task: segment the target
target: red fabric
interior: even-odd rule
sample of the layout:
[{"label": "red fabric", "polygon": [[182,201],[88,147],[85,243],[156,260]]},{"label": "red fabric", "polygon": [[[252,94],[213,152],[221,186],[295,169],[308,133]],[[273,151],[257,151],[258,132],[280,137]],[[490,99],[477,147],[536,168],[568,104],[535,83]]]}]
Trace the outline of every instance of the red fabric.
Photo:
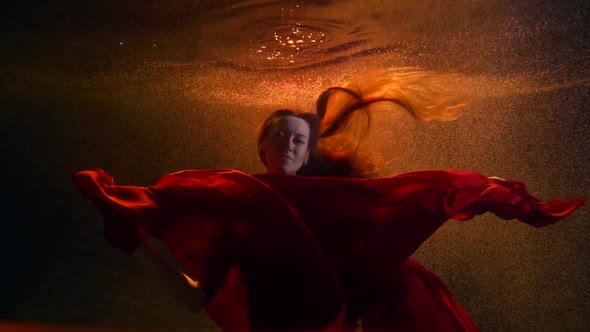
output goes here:
[{"label": "red fabric", "polygon": [[523,183],[485,177],[477,172],[450,170],[414,172],[387,178],[369,179],[287,176],[264,174],[251,176],[234,170],[210,170],[182,171],[164,176],[154,187],[118,186],[105,171],[94,170],[75,173],[74,180],[79,189],[98,206],[105,216],[105,236],[118,248],[131,252],[147,233],[163,241],[185,267],[192,278],[198,280],[211,299],[206,310],[224,331],[240,331],[314,328],[323,331],[352,330],[360,317],[365,331],[472,331],[478,329],[437,276],[408,257],[448,219],[467,220],[488,210],[504,219],[517,219],[537,227],[548,225],[565,217],[584,203],[578,199],[541,203],[527,192]]}]

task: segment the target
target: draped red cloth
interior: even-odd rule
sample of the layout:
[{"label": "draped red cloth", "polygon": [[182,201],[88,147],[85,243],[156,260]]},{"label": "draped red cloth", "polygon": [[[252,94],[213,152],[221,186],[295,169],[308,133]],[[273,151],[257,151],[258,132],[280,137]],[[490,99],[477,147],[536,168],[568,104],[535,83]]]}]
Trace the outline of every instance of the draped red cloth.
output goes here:
[{"label": "draped red cloth", "polygon": [[95,203],[105,217],[105,236],[116,247],[130,253],[149,234],[164,242],[193,278],[197,279],[211,300],[205,309],[224,331],[244,331],[309,330],[334,331],[353,330],[359,318],[365,331],[475,331],[477,327],[437,276],[408,257],[448,219],[467,220],[488,211],[504,219],[516,219],[537,227],[545,226],[566,217],[584,203],[583,199],[553,200],[543,203],[528,193],[524,183],[487,177],[477,172],[453,170],[438,170],[414,172],[386,178],[370,179],[288,176],[266,174],[249,175],[233,170],[187,170],[163,176],[154,187],[117,186],[110,175],[100,169],[76,173],[73,180],[81,192]]}]

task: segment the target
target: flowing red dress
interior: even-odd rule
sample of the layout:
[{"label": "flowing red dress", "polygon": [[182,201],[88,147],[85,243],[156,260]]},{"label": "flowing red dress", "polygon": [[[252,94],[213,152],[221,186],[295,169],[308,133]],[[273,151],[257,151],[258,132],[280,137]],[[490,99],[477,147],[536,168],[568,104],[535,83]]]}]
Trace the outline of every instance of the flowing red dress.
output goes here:
[{"label": "flowing red dress", "polygon": [[565,217],[583,204],[583,200],[550,200],[543,204],[528,193],[523,183],[487,177],[477,172],[452,170],[419,171],[386,178],[369,179],[287,176],[266,174],[249,175],[233,170],[188,170],[163,176],[154,187],[116,186],[112,177],[102,170],[76,172],[73,180],[81,192],[95,203],[105,217],[105,236],[115,246],[130,253],[149,234],[165,243],[194,279],[198,281],[210,298],[205,310],[224,331],[244,331],[309,330],[334,331],[353,330],[359,318],[364,331],[474,331],[476,326],[438,277],[408,257],[448,219],[465,220],[488,211],[504,219],[516,219],[537,227],[548,225]]}]

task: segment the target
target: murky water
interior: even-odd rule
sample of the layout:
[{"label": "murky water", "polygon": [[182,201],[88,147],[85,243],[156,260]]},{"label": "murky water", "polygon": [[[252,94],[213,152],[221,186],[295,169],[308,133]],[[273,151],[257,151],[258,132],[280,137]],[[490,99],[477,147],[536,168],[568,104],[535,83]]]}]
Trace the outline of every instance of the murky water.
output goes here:
[{"label": "murky water", "polygon": [[[391,67],[417,66],[434,71],[458,73],[464,78],[448,87],[470,93],[474,100],[463,117],[455,122],[417,125],[401,114],[378,114],[379,147],[389,156],[388,174],[431,168],[463,168],[528,182],[530,190],[542,198],[590,196],[588,145],[590,138],[588,5],[587,1],[420,1],[208,1],[156,0],[147,5],[138,1],[125,2],[107,1],[84,6],[65,0],[65,7],[40,4],[23,7],[6,17],[0,68],[3,174],[8,175],[1,181],[8,194],[3,200],[4,222],[7,226],[8,281],[4,283],[2,318],[43,322],[183,330],[214,330],[207,318],[183,311],[137,261],[111,250],[102,238],[99,214],[71,187],[70,174],[80,169],[102,167],[122,183],[151,185],[161,174],[188,168],[235,168],[250,172],[262,171],[256,156],[254,137],[258,125],[273,109],[287,107],[312,110],[315,97],[324,89],[370,71]],[[561,224],[538,230],[485,215],[467,223],[449,222],[415,256],[444,279],[455,296],[483,330],[587,330],[590,323],[588,209],[584,208]]]}]

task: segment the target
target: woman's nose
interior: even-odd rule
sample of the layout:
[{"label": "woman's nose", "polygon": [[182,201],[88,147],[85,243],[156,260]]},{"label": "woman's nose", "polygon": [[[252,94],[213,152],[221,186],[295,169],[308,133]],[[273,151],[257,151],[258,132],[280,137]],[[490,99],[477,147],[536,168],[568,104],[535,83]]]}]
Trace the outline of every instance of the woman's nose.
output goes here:
[{"label": "woman's nose", "polygon": [[292,141],[289,137],[283,137],[280,142],[281,149],[282,149],[286,150],[290,152],[293,151],[294,145]]}]

